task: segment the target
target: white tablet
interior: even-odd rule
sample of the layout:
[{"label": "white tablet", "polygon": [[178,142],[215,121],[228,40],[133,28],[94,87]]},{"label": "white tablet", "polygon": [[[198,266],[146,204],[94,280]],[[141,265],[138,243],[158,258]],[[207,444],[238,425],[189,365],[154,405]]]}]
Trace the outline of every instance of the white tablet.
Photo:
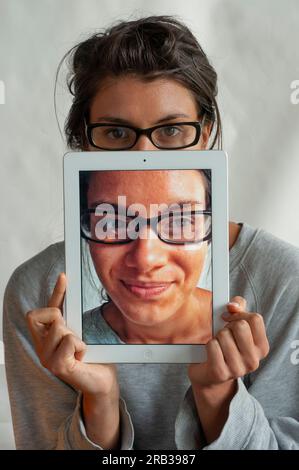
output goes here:
[{"label": "white tablet", "polygon": [[207,343],[224,324],[221,315],[229,298],[228,253],[227,155],[222,150],[161,151],[69,152],[64,157],[65,268],[67,283],[64,310],[67,326],[87,344],[87,351],[83,361],[102,363],[193,363],[205,361]]}]

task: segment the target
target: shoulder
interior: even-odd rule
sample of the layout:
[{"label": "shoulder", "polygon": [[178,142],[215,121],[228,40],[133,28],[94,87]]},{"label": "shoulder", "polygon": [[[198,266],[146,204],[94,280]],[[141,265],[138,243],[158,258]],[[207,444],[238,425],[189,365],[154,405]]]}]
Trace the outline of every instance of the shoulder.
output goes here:
[{"label": "shoulder", "polygon": [[294,332],[299,330],[299,292],[298,288],[299,282],[299,248],[262,229],[253,229],[245,224],[243,236],[247,240],[243,245],[242,255],[238,259],[238,266],[233,272],[234,285],[241,293],[243,287],[243,292],[255,300],[252,304],[256,310],[263,315],[268,331],[272,335],[280,335],[283,330],[286,338],[292,334],[286,332],[291,328]]},{"label": "shoulder", "polygon": [[12,303],[20,307],[23,303],[25,308],[31,309],[44,306],[54,287],[58,274],[64,270],[64,241],[62,241],[51,245],[24,262],[13,271],[7,283],[4,295],[4,305],[8,305]]},{"label": "shoulder", "polygon": [[262,229],[255,230],[255,232],[251,242],[242,260],[243,265],[250,271],[252,276],[260,278],[260,280],[275,282],[277,281],[287,283],[291,281],[295,278],[299,279],[299,248]]},{"label": "shoulder", "polygon": [[101,306],[99,306],[84,312],[83,317],[83,329],[82,333],[83,341],[87,344],[124,344],[123,342],[115,332],[105,320],[103,316]]},{"label": "shoulder", "polygon": [[82,321],[83,329],[83,335],[85,331],[89,331],[95,328],[96,328],[96,324],[97,316],[101,316],[101,308],[99,307],[95,307],[83,313]]}]

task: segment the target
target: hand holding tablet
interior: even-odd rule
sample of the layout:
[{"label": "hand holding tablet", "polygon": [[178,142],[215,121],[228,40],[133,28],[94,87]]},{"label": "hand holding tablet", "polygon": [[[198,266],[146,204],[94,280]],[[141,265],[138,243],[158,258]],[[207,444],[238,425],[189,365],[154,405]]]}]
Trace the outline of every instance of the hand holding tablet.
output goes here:
[{"label": "hand holding tablet", "polygon": [[86,350],[86,346],[66,325],[62,315],[63,311],[63,302],[67,283],[66,282],[65,274],[61,273],[58,278],[47,306],[48,307],[34,310],[27,313],[27,323],[32,336],[36,352],[42,365],[59,378],[74,388],[81,391],[87,396],[96,396],[100,397],[111,396],[113,389],[117,395],[118,391],[117,373],[114,364],[85,364],[82,360]]},{"label": "hand holding tablet", "polygon": [[[64,181],[66,272],[68,280],[66,299],[67,324],[87,345],[86,362],[202,362],[205,358],[205,345],[224,324],[220,316],[228,299],[228,256],[227,181],[226,154],[221,151],[189,151],[182,152],[168,151],[154,152],[122,152],[121,159],[118,152],[90,152],[70,153],[64,157]],[[88,283],[83,270],[87,257],[93,266],[98,285],[105,289],[106,297],[101,297],[99,287],[98,306],[85,310],[82,300]]]}]

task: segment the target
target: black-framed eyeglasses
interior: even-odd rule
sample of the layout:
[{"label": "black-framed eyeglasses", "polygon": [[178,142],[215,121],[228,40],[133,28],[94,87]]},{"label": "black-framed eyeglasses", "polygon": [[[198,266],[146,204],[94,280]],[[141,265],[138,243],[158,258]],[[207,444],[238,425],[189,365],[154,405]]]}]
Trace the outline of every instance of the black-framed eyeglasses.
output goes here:
[{"label": "black-framed eyeglasses", "polygon": [[160,240],[166,243],[183,245],[193,243],[202,243],[211,239],[212,231],[212,214],[210,210],[200,210],[171,212],[171,211],[161,214],[151,218],[135,217],[128,216],[122,213],[111,213],[104,211],[99,215],[96,214],[96,208],[88,208],[81,215],[81,236],[86,239],[92,242],[106,244],[122,244],[129,243],[139,238],[148,238],[142,236],[142,228],[150,226]]},{"label": "black-framed eyeglasses", "polygon": [[129,125],[124,125],[104,123],[92,123],[86,125],[86,131],[89,143],[92,146],[104,150],[127,150],[135,146],[137,141],[141,135],[145,135],[149,138],[153,145],[160,149],[171,150],[180,149],[190,147],[197,144],[201,135],[201,124],[198,120],[193,122],[178,122],[165,124],[143,129],[134,127]]}]

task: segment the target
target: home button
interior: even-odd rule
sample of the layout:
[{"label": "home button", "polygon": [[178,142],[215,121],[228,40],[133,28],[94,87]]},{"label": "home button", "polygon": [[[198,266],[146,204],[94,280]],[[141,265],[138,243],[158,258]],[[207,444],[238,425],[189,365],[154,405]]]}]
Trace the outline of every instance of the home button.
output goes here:
[{"label": "home button", "polygon": [[153,355],[152,350],[148,349],[144,351],[143,355],[145,360],[151,360]]}]

